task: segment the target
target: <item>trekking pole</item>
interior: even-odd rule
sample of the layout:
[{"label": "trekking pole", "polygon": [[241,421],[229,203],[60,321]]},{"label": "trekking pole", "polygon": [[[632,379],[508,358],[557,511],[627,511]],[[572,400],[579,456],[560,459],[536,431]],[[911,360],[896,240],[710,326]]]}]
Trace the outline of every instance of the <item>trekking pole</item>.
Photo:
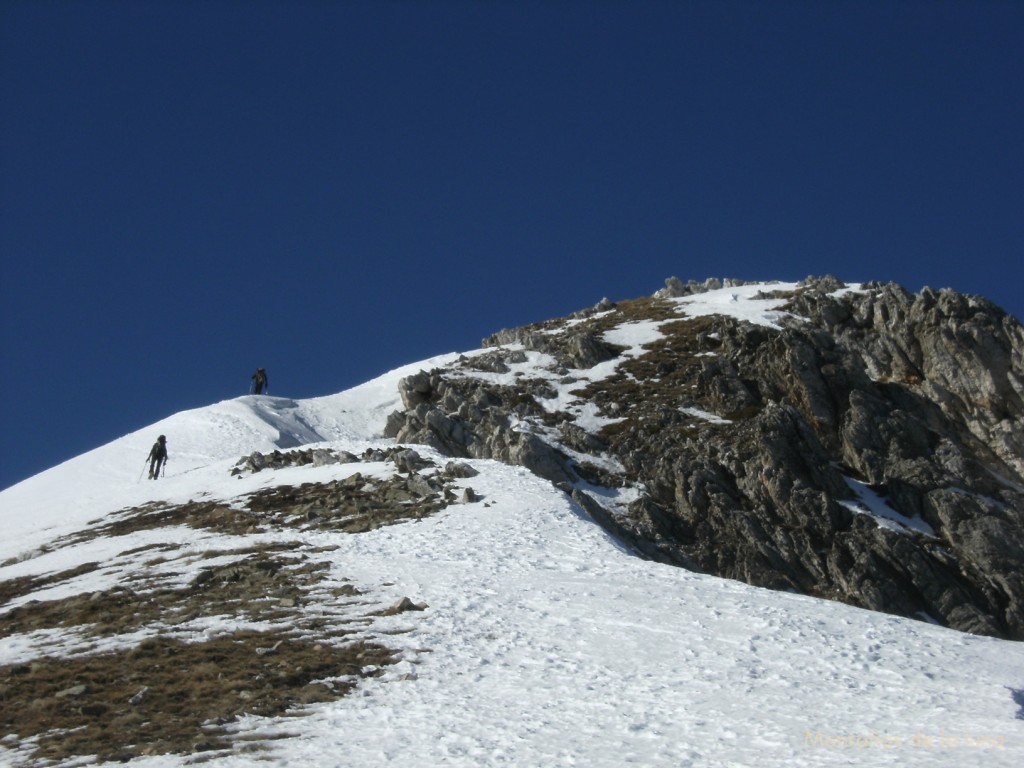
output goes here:
[{"label": "trekking pole", "polygon": [[146,463],[148,462],[148,458],[144,463],[138,479],[137,482],[141,482],[141,480],[146,470]]}]

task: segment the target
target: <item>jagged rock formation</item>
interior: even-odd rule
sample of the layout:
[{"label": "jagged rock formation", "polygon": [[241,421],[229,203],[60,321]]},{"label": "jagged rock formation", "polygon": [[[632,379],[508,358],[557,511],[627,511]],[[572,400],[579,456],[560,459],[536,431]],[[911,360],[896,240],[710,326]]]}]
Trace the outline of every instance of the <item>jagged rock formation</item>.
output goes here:
[{"label": "jagged rock formation", "polygon": [[[1024,640],[1024,327],[985,299],[926,289],[915,296],[896,285],[868,284],[849,291],[835,278],[809,279],[781,293],[766,288],[762,298],[777,300],[778,328],[723,314],[688,315],[685,298],[724,287],[717,281],[684,284],[672,277],[654,297],[612,304],[607,301],[568,318],[502,331],[485,341],[486,353],[402,380],[403,410],[392,415],[386,433],[402,443],[426,443],[452,456],[492,458],[525,466],[569,491],[595,519],[646,556],[770,588],[793,590],[890,613],[926,618],[969,632]],[[648,327],[658,330],[640,349],[623,342],[625,330]],[[881,520],[864,505],[874,492],[888,504]]]}]

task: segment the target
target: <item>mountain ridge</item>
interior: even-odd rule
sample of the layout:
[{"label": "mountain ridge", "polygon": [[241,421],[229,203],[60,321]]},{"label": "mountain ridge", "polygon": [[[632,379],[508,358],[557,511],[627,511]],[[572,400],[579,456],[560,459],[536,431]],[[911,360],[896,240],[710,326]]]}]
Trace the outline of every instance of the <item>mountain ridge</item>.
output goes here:
[{"label": "mountain ridge", "polygon": [[[888,507],[851,471],[817,457],[824,440],[799,407],[769,401],[767,383],[754,393],[742,361],[793,323],[795,300],[885,289],[830,283],[819,288],[794,284],[708,286],[694,295],[599,304],[572,317],[502,333],[481,349],[406,365],[349,391],[310,400],[248,396],[182,412],[0,492],[0,698],[4,727],[0,755],[17,766],[130,762],[143,768],[176,768],[199,759],[217,768],[268,764],[376,765],[710,765],[933,764],[972,752],[991,765],[1017,765],[1023,756],[1024,645],[803,595],[784,586],[768,590],[702,573],[700,539],[671,539],[677,485],[663,474],[680,468],[678,497],[691,506],[729,491],[764,486],[775,497],[811,498],[799,474],[781,460],[753,476],[728,475],[758,451],[721,441],[738,431],[797,459],[834,486],[835,499],[818,499],[806,527],[839,518],[875,540],[926,543],[942,529]],[[167,433],[172,458],[166,478],[141,480],[141,462],[157,433]],[[956,469],[960,442],[940,454]],[[815,377],[806,376],[796,393],[814,392]],[[727,506],[738,526],[749,509]],[[918,498],[908,479],[900,497]]]},{"label": "mountain ridge", "polygon": [[[1024,330],[1016,320],[982,298],[926,290],[914,297],[896,285],[847,286],[834,278],[810,278],[798,284],[762,285],[731,281],[684,285],[674,278],[651,299],[600,305],[573,316],[500,332],[483,342],[489,353],[463,361],[462,368],[415,374],[401,382],[404,409],[392,415],[386,432],[401,442],[424,443],[454,455],[485,457],[519,463],[587,498],[587,485],[606,489],[589,495],[590,507],[614,531],[648,556],[754,584],[838,599],[868,608],[924,618],[967,631],[1024,639],[1024,423]],[[877,528],[857,496],[862,487],[885,497],[893,518],[917,523]],[[612,343],[623,328],[643,329],[643,340],[630,348]],[[597,505],[623,485],[637,491],[628,504]]]}]

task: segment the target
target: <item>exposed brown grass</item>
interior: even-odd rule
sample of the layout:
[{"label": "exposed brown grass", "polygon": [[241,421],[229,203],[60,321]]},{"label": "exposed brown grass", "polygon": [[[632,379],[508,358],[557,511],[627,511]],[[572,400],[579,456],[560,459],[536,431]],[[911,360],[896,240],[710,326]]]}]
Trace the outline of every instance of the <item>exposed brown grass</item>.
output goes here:
[{"label": "exposed brown grass", "polygon": [[[398,476],[385,480],[355,475],[340,481],[268,488],[232,503],[195,501],[180,505],[157,503],[119,511],[48,547],[46,552],[101,537],[127,536],[138,531],[168,529],[167,542],[128,549],[103,564],[91,562],[61,572],[0,582],[0,601],[21,600],[21,604],[0,614],[0,638],[63,629],[68,635],[60,656],[47,655],[0,668],[0,718],[10,754],[27,766],[95,756],[102,760],[127,760],[140,755],[260,749],[260,739],[239,743],[225,727],[243,714],[266,716],[301,714],[308,705],[338,699],[397,659],[393,651],[364,637],[375,617],[423,607],[380,610],[380,603],[337,575],[322,554],[336,547],[312,547],[302,542],[302,531],[319,530],[355,533],[433,514],[455,498],[442,477]],[[174,542],[181,537],[169,529],[182,526],[235,535],[251,534],[250,545],[234,549],[197,552]],[[41,590],[58,586],[74,589],[77,579],[99,569],[120,568],[115,586],[56,599],[24,600]],[[212,637],[196,626],[257,626],[261,629],[227,630]],[[268,539],[259,533],[293,531],[295,540]]]},{"label": "exposed brown grass", "polygon": [[282,630],[269,632],[242,631],[192,643],[158,637],[149,639],[128,650],[69,658],[44,657],[22,665],[0,667],[0,700],[3,704],[2,727],[5,734],[14,734],[22,745],[24,761],[62,761],[73,757],[95,755],[101,760],[126,760],[143,755],[170,753],[182,754],[232,748],[232,738],[222,727],[244,714],[274,716],[346,695],[360,679],[379,675],[382,667],[395,661],[391,650],[364,641],[341,646],[297,638]]}]

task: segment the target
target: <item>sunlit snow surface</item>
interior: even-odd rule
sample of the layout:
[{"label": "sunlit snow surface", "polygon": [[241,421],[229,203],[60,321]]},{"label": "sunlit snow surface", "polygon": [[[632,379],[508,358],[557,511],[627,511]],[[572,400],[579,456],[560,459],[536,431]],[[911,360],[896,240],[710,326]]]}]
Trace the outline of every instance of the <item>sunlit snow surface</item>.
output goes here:
[{"label": "sunlit snow surface", "polygon": [[900,533],[908,529],[917,531],[934,537],[935,531],[927,522],[919,518],[910,518],[901,514],[888,505],[885,499],[864,483],[850,478],[844,478],[847,484],[857,496],[857,501],[841,501],[840,503],[855,513],[871,515],[876,521],[879,526]]},{"label": "sunlit snow surface", "polygon": [[682,307],[687,315],[693,317],[712,315],[725,315],[768,327],[780,327],[780,321],[788,315],[780,309],[788,301],[784,298],[761,298],[764,293],[794,291],[797,287],[797,283],[772,283],[728,287],[672,300]]},{"label": "sunlit snow surface", "polygon": [[[804,597],[760,589],[645,561],[624,551],[563,494],[523,469],[486,461],[472,461],[481,474],[467,481],[484,501],[451,507],[434,517],[359,534],[306,532],[305,540],[338,548],[326,553],[338,571],[385,603],[406,596],[430,606],[423,612],[380,618],[373,628],[384,644],[401,649],[404,660],[341,701],[313,706],[308,718],[247,718],[238,725],[241,734],[299,734],[269,743],[258,764],[270,766],[661,766],[1024,765],[1024,646]],[[101,558],[111,566],[78,578],[80,591],[104,589],[152,531],[38,555],[40,547],[113,511],[155,499],[232,498],[270,484],[325,481],[356,471],[349,465],[266,471],[237,480],[228,471],[241,455],[314,440],[355,453],[387,442],[380,437],[387,414],[400,406],[396,385],[401,376],[455,359],[454,354],[397,370],[351,391],[309,401],[247,397],[172,416],[0,493],[0,561],[20,560],[0,569],[0,579],[58,571]],[[45,637],[0,639],[0,664],[29,658],[41,648],[81,651],[81,637],[56,631]],[[144,458],[157,434],[167,434],[171,457],[167,477],[156,482],[141,479]],[[239,538],[177,528],[183,543],[198,550],[231,549]],[[744,289],[734,302],[721,293],[713,300],[774,323],[776,306],[750,305]],[[150,757],[131,761],[136,767],[188,765],[185,757]],[[618,339],[637,346],[657,328],[621,328]],[[214,756],[204,766],[250,766],[254,757]]]}]

